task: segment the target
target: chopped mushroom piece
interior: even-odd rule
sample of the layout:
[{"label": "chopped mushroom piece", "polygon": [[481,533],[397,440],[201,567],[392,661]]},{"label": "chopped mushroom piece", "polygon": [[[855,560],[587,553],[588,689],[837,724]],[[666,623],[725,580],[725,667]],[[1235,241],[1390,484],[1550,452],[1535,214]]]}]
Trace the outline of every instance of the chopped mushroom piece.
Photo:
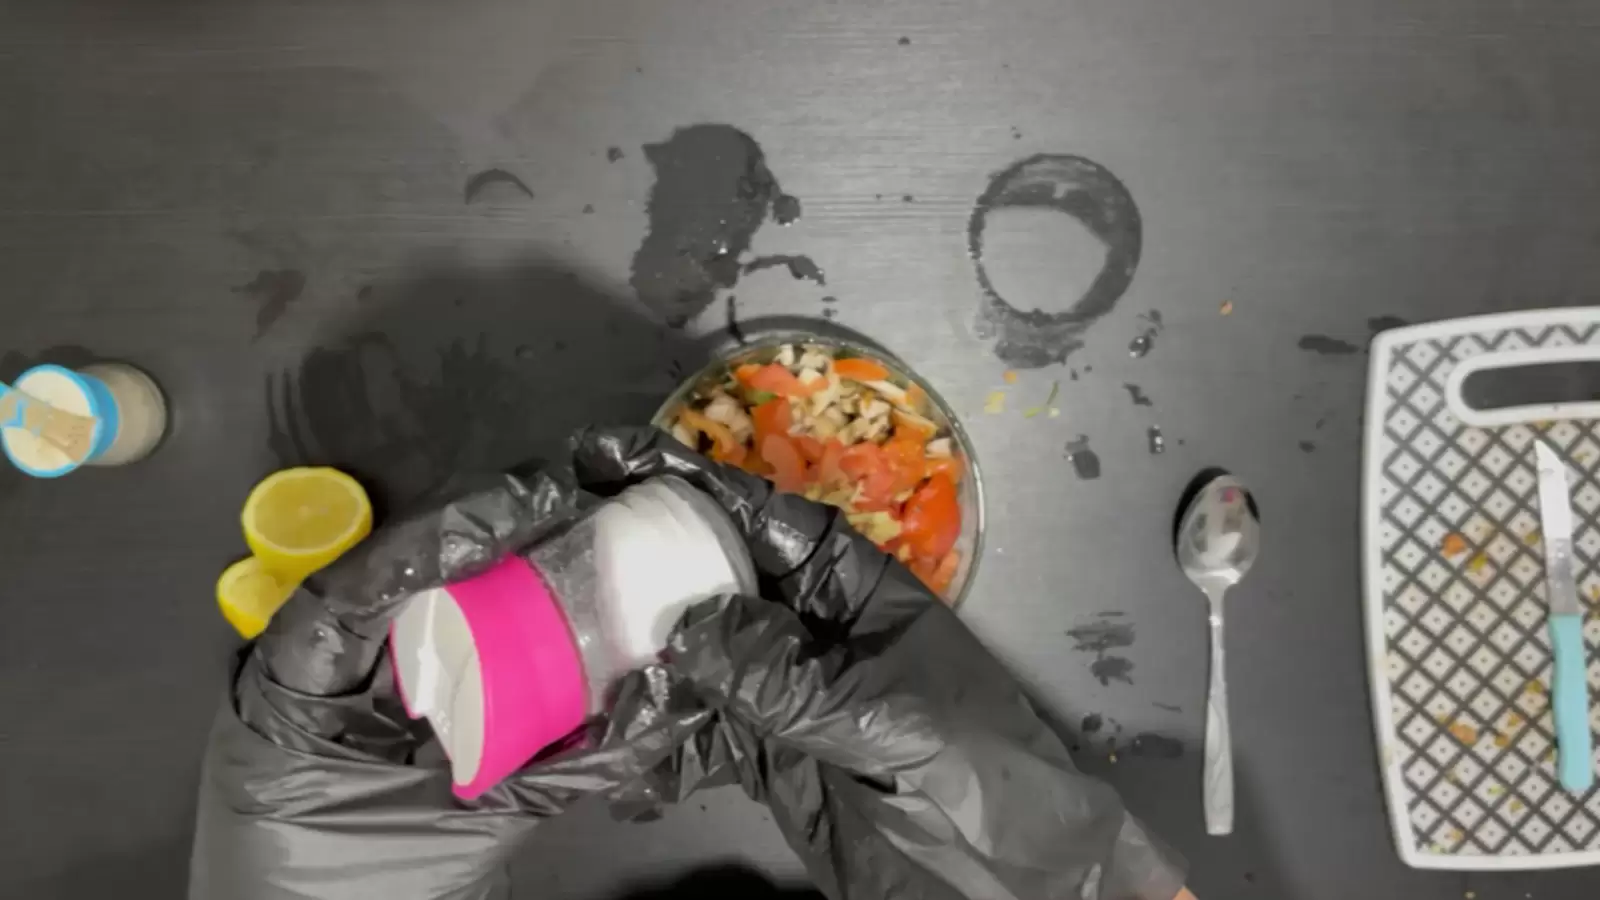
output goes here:
[{"label": "chopped mushroom piece", "polygon": [[843,388],[840,380],[837,376],[830,373],[827,377],[827,386],[818,390],[809,398],[810,412],[814,415],[820,415],[827,409],[841,401]]},{"label": "chopped mushroom piece", "polygon": [[950,437],[943,437],[928,442],[925,449],[926,455],[932,458],[944,459],[953,458],[952,443]]},{"label": "chopped mushroom piece", "polygon": [[866,386],[897,405],[909,408],[907,401],[907,392],[892,383],[884,381],[871,381],[862,383]]},{"label": "chopped mushroom piece", "polygon": [[794,367],[796,358],[794,346],[785,344],[781,346],[775,358],[775,362],[786,367]]},{"label": "chopped mushroom piece", "polygon": [[[798,360],[798,366],[803,369],[827,370],[831,368],[831,356],[815,347],[806,347]],[[795,363],[787,363],[792,366]]]},{"label": "chopped mushroom piece", "polygon": [[705,415],[712,420],[728,426],[736,438],[743,442],[750,439],[754,433],[752,421],[739,402],[729,395],[718,392],[704,410]]}]

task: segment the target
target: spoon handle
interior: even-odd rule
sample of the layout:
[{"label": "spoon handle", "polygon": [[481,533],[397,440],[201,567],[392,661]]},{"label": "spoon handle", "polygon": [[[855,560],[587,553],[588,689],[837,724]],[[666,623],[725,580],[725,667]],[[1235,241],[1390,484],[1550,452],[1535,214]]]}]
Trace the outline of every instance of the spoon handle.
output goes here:
[{"label": "spoon handle", "polygon": [[1225,663],[1223,590],[1219,588],[1207,592],[1210,599],[1210,671],[1204,753],[1204,810],[1207,830],[1210,835],[1227,835],[1232,833],[1234,820],[1234,783]]}]

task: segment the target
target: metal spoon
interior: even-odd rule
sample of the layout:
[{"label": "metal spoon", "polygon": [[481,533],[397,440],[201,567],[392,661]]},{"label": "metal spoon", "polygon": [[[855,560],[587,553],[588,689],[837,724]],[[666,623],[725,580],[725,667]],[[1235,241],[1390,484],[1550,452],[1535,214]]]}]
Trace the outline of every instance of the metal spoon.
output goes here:
[{"label": "metal spoon", "polygon": [[1241,581],[1255,561],[1259,547],[1259,524],[1253,500],[1240,482],[1228,474],[1220,474],[1203,484],[1186,507],[1177,531],[1176,554],[1183,572],[1207,596],[1210,606],[1210,673],[1204,753],[1204,810],[1208,834],[1217,835],[1231,834],[1234,820],[1234,785],[1226,685],[1223,600],[1226,590]]}]

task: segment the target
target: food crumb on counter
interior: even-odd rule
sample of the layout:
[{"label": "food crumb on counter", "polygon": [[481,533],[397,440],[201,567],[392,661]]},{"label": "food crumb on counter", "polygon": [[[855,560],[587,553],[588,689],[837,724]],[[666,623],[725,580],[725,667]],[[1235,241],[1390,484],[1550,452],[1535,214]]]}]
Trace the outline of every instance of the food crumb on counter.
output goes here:
[{"label": "food crumb on counter", "polygon": [[1234,305],[1232,301],[1224,301],[1219,308],[1219,314],[1222,316],[1227,316],[1231,315],[1234,309]]},{"label": "food crumb on counter", "polygon": [[1456,557],[1466,552],[1468,548],[1466,540],[1462,535],[1456,532],[1450,532],[1443,536],[1440,550],[1445,557]]},{"label": "food crumb on counter", "polygon": [[1004,413],[1006,396],[1004,391],[997,390],[989,392],[984,407],[985,414],[995,415]]},{"label": "food crumb on counter", "polygon": [[1013,370],[1006,370],[1002,377],[1006,384],[1016,384],[1019,377],[1017,372]]}]

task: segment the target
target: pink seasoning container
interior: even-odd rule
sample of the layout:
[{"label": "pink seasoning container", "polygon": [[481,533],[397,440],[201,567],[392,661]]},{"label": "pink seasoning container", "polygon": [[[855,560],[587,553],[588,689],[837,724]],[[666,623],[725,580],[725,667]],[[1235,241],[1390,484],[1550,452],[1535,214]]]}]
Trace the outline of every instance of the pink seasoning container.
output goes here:
[{"label": "pink seasoning container", "polygon": [[604,715],[612,688],[621,676],[655,661],[684,610],[699,602],[727,594],[755,592],[756,580],[749,552],[726,513],[711,499],[677,477],[666,476],[634,486],[525,553],[505,559],[482,575],[412,596],[391,627],[390,646],[397,684],[409,715],[428,719],[450,761],[455,793],[464,800],[477,797],[593,717]]}]

